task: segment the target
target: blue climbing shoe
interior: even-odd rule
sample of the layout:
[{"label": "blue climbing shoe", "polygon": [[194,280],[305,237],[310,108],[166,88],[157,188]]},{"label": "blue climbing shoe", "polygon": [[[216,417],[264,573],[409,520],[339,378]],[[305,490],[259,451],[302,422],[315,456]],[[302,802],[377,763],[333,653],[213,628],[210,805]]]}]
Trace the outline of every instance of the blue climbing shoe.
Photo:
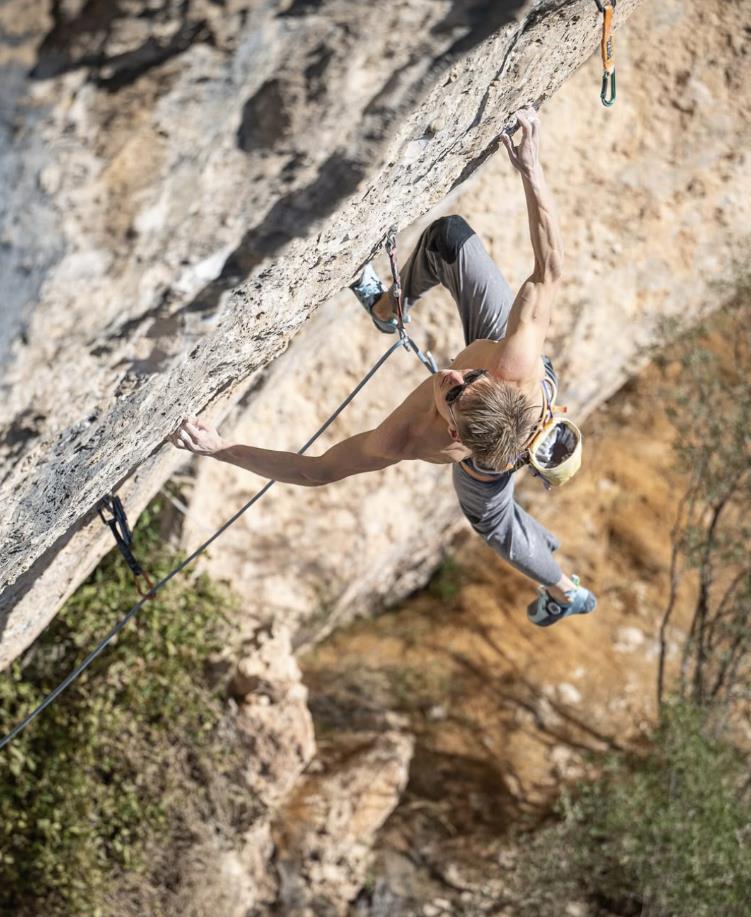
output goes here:
[{"label": "blue climbing shoe", "polygon": [[547,627],[570,615],[588,614],[595,610],[597,603],[596,597],[588,590],[580,586],[580,578],[572,574],[571,579],[574,584],[575,588],[566,592],[569,602],[565,604],[561,604],[552,599],[544,588],[540,586],[540,593],[537,599],[528,606],[527,614],[530,621],[534,624],[541,627]]},{"label": "blue climbing shoe", "polygon": [[[349,287],[370,317],[374,324],[381,332],[390,334],[397,332],[397,322],[395,317],[388,320],[382,320],[373,313],[373,308],[375,304],[385,291],[384,286],[371,264],[367,264],[359,279]],[[409,317],[405,315],[404,320],[406,324],[410,321]]]}]

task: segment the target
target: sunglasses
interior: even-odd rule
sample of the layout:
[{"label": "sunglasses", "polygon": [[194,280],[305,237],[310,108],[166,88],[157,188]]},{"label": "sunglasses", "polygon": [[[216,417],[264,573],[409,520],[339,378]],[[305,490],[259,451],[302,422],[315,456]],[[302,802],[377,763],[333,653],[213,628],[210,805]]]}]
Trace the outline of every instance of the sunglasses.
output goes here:
[{"label": "sunglasses", "polygon": [[453,405],[465,389],[480,378],[488,374],[488,370],[484,369],[480,369],[467,372],[462,382],[448,390],[445,395],[445,402],[448,406]]}]

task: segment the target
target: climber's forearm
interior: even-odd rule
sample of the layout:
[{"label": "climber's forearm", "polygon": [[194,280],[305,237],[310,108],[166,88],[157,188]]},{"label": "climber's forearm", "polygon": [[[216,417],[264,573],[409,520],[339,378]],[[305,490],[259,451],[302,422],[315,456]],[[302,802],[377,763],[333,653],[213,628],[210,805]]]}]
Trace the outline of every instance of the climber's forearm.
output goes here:
[{"label": "climber's forearm", "polygon": [[219,460],[250,471],[263,477],[280,482],[305,486],[313,486],[324,483],[318,473],[320,462],[318,457],[305,456],[290,452],[264,449],[242,444],[227,443],[224,447],[213,453],[213,457]]},{"label": "climber's forearm", "polygon": [[560,283],[563,261],[563,245],[553,200],[538,162],[531,167],[520,168],[527,205],[530,234],[535,260],[534,270],[521,286],[510,311],[506,334],[498,349],[499,365],[508,378],[525,379],[539,370],[539,359],[550,324],[552,310]]},{"label": "climber's forearm", "polygon": [[531,240],[535,258],[535,267],[532,279],[540,283],[556,283],[561,279],[564,255],[563,242],[553,197],[547,185],[541,165],[537,164],[533,170],[521,173],[526,200]]}]

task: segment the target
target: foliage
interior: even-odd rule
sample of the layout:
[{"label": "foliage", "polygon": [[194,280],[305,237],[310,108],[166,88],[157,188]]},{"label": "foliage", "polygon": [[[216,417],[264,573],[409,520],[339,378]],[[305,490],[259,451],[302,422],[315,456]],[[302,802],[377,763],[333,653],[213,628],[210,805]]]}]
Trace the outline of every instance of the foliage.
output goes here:
[{"label": "foliage", "polygon": [[457,596],[466,578],[465,572],[456,559],[450,556],[446,556],[431,578],[427,586],[429,594],[443,603],[449,603]]},{"label": "foliage", "polygon": [[[3,752],[0,761],[0,911],[17,914],[102,913],[113,875],[147,875],[154,866],[148,851],[178,833],[189,833],[190,816],[204,818],[217,804],[209,790],[216,768],[227,773],[233,762],[220,740],[226,725],[219,696],[205,673],[206,659],[220,648],[228,596],[205,577],[190,578],[179,577],[149,601],[89,669]],[[114,550],[70,599],[32,649],[0,677],[0,728],[4,733],[32,709],[138,599],[130,572]],[[158,545],[157,522],[160,508],[157,503],[143,514],[136,531],[134,551],[154,577],[162,577],[180,560]]]},{"label": "foliage", "polygon": [[583,785],[576,797],[565,796],[559,808],[560,822],[537,833],[526,846],[520,891],[526,915],[557,913],[562,901],[586,899],[599,913],[653,917],[738,917],[747,914],[751,893],[751,803],[743,760],[734,748],[709,736],[703,712],[691,706],[669,706],[646,756],[629,758],[621,754],[606,760],[600,779]]},{"label": "foliage", "polygon": [[672,365],[678,372],[663,389],[662,395],[672,403],[669,413],[677,433],[675,448],[679,470],[688,476],[688,484],[680,501],[672,536],[671,590],[662,624],[658,696],[663,699],[666,674],[667,629],[675,611],[678,588],[685,571],[696,571],[698,592],[683,650],[678,692],[695,703],[708,704],[727,700],[749,672],[749,649],[751,638],[751,562],[747,548],[751,542],[751,294],[744,290],[737,300],[680,340],[662,359],[663,367]]}]

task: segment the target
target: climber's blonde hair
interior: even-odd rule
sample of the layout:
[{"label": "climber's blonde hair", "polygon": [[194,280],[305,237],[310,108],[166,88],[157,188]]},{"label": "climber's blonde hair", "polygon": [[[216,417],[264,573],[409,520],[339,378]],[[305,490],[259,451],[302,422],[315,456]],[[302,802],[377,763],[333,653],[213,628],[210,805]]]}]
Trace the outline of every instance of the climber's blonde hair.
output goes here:
[{"label": "climber's blonde hair", "polygon": [[472,451],[473,460],[485,468],[501,471],[514,464],[520,455],[524,452],[539,419],[539,411],[525,395],[507,383],[490,374],[479,379],[461,394],[455,406],[454,416],[461,442]]}]

